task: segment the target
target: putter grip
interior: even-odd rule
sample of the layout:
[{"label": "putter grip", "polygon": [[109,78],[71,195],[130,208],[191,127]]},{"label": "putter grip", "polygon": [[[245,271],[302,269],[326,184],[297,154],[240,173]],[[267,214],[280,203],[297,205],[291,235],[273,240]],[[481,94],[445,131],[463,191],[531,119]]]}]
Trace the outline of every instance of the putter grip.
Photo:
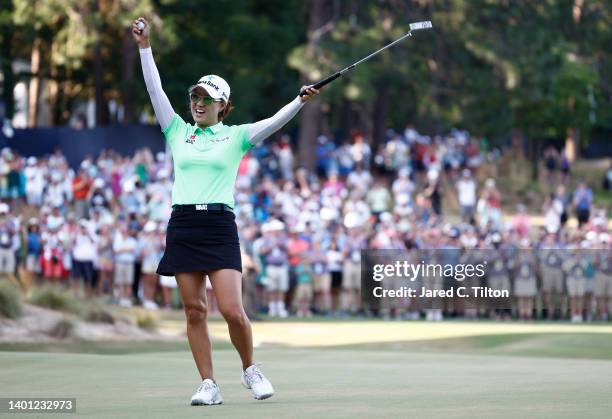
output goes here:
[{"label": "putter grip", "polygon": [[[317,89],[318,89],[324,86],[341,76],[341,72],[338,72],[324,79],[319,81],[310,87]],[[307,93],[304,90],[300,91],[299,96],[303,96]]]}]

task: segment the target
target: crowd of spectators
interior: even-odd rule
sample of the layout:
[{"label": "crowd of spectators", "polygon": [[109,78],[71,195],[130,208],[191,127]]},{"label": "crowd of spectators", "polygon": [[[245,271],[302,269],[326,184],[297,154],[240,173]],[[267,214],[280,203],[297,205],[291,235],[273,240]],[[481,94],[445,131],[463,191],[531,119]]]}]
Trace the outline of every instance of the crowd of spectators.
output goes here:
[{"label": "crowd of spectators", "polygon": [[[402,133],[388,131],[383,146],[373,151],[360,133],[339,144],[321,135],[316,144],[316,169],[312,172],[297,167],[289,137],[256,147],[243,158],[238,170],[234,209],[242,244],[245,302],[251,315],[308,317],[314,314],[335,316],[376,315],[393,318],[440,320],[444,316],[512,316],[527,319],[537,315],[578,320],[596,318],[607,319],[612,299],[611,247],[606,209],[596,207],[593,192],[585,182],[578,182],[571,194],[565,178],[549,185],[551,193],[542,199],[541,223],[536,224],[522,203],[507,215],[502,208],[503,197],[494,178],[483,178],[481,167],[495,163],[501,152],[457,129],[441,137],[423,136],[410,126]],[[0,159],[0,273],[70,287],[89,296],[106,296],[109,302],[127,306],[140,303],[149,310],[179,306],[175,279],[154,274],[164,249],[165,230],[171,211],[172,167],[169,156],[144,149],[126,157],[109,150],[83,160],[74,171],[60,150],[40,158],[19,156],[14,150],[2,149]],[[455,305],[424,309],[415,303],[363,306],[361,296],[361,249],[459,249],[462,253],[475,249],[609,249],[579,268],[564,267],[554,280],[535,262],[529,285],[525,285],[511,252],[503,253],[506,281],[517,297],[510,312],[474,310]],[[551,151],[546,150],[544,165],[571,177],[569,166],[549,164]],[[454,198],[459,213],[448,213],[444,200]],[[209,305],[214,308],[214,295],[208,283]],[[570,228],[568,221],[575,216],[579,226]]]}]

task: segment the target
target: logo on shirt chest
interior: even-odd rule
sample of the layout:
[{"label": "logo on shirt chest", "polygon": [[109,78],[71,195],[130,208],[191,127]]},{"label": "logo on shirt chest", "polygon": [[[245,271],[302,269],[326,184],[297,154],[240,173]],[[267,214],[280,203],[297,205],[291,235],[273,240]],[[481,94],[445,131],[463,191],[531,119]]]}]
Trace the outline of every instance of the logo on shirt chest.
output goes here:
[{"label": "logo on shirt chest", "polygon": [[[220,138],[212,138],[206,141],[208,141],[212,143],[219,143],[228,141],[231,138],[228,136]],[[185,139],[185,143],[192,144],[194,144],[196,140],[196,136],[195,134],[191,134]]]}]

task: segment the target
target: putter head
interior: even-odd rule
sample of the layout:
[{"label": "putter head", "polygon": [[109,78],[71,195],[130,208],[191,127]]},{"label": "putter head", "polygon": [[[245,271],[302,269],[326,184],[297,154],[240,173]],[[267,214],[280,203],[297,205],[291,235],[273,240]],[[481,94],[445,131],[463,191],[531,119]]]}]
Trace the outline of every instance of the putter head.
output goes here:
[{"label": "putter head", "polygon": [[429,29],[433,27],[431,21],[423,21],[419,22],[416,22],[409,24],[410,31],[419,30]]}]

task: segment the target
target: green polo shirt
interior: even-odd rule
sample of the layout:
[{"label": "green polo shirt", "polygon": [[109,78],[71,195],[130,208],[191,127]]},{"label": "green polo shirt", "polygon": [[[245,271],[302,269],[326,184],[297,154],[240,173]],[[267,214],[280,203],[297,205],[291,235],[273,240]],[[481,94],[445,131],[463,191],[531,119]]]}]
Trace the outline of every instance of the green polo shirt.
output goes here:
[{"label": "green polo shirt", "polygon": [[175,177],[172,194],[172,205],[223,203],[234,208],[234,200],[233,193],[239,165],[242,158],[253,146],[248,140],[249,124],[228,126],[220,122],[203,130],[199,127],[186,122],[176,113],[169,125],[162,131],[170,148],[173,158]]}]

